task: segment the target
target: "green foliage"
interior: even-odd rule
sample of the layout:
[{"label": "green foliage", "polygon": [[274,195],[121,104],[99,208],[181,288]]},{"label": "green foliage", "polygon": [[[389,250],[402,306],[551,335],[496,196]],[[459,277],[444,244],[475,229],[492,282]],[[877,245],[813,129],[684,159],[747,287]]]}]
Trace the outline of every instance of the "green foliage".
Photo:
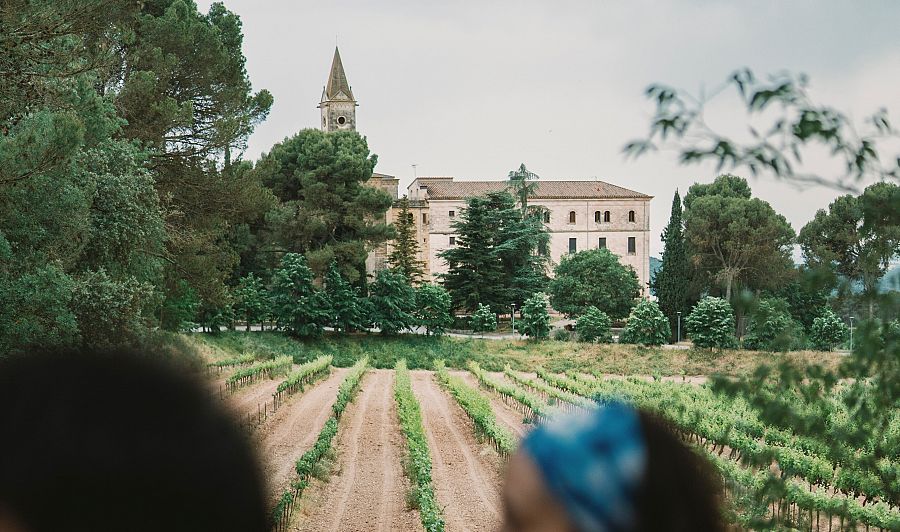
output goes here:
[{"label": "green foliage", "polygon": [[896,213],[900,200],[900,186],[885,181],[868,186],[860,196],[845,195],[838,198],[829,205],[828,210],[820,209],[815,216],[800,232],[798,239],[805,259],[809,265],[830,267],[848,279],[862,285],[864,298],[868,303],[868,317],[873,319],[879,282],[900,252],[900,226]]},{"label": "green foliage", "polygon": [[785,285],[771,294],[786,301],[792,318],[801,324],[806,331],[810,331],[814,320],[821,309],[828,304],[828,294],[833,290],[835,283],[834,275],[828,268],[816,267],[799,267],[796,272],[796,279]]},{"label": "green foliage", "polygon": [[155,291],[152,284],[139,282],[133,277],[126,276],[121,280],[116,280],[102,268],[95,272],[87,272],[78,278],[72,296],[72,308],[77,320],[82,342],[87,345],[98,346],[112,346],[119,345],[124,341],[133,341],[146,333],[142,312]]},{"label": "green foliage", "polygon": [[416,303],[415,299],[416,293],[402,274],[390,269],[379,270],[374,281],[370,286],[369,300],[372,306],[371,320],[381,331],[385,335],[392,335],[415,326],[416,320],[414,315]]},{"label": "green foliage", "polygon": [[470,372],[477,378],[481,385],[499,394],[504,397],[519,403],[525,410],[529,422],[535,422],[548,419],[550,412],[549,406],[539,397],[523,389],[515,384],[509,384],[503,380],[494,378],[482,369],[477,362],[471,361],[467,365]]},{"label": "green foliage", "polygon": [[731,301],[732,289],[737,282],[751,288],[778,288],[793,271],[791,256],[794,232],[784,217],[776,213],[768,203],[759,199],[746,197],[749,190],[744,179],[723,174],[711,185],[693,184],[686,197],[685,236],[690,254],[700,273],[709,277],[714,284],[723,287],[725,300]]},{"label": "green foliage", "polygon": [[423,273],[422,263],[417,258],[419,250],[418,240],[416,234],[416,228],[413,214],[409,212],[409,199],[405,196],[397,202],[399,209],[397,220],[394,224],[396,232],[396,238],[392,241],[393,248],[387,260],[390,267],[402,273],[412,284],[420,283]]},{"label": "green foliage", "polygon": [[523,212],[516,207],[516,200],[506,191],[467,199],[467,208],[450,224],[456,236],[456,245],[438,254],[448,265],[448,272],[443,275],[443,284],[451,295],[454,308],[473,310],[480,304],[488,305],[497,314],[514,304],[521,306],[530,296],[545,289],[547,257],[536,252],[549,238],[538,213]]},{"label": "green foliage", "polygon": [[288,253],[282,259],[280,267],[273,275],[271,295],[273,315],[279,326],[299,337],[317,336],[321,334],[323,324],[327,318],[324,297],[313,287],[313,273],[307,265],[306,259],[302,254]]},{"label": "green foliage", "polygon": [[325,275],[323,296],[327,315],[326,324],[338,331],[346,332],[365,327],[365,320],[359,298],[353,289],[340,273],[336,261],[333,261]]},{"label": "green foliage", "polygon": [[670,220],[661,237],[665,247],[662,256],[662,266],[651,279],[650,286],[657,298],[662,312],[668,317],[671,330],[675,331],[677,327],[678,312],[687,315],[694,300],[690,292],[690,288],[693,274],[688,258],[684,234],[684,227],[682,215],[682,202],[679,194],[676,189],[671,210]]},{"label": "green foliage", "polygon": [[804,345],[802,329],[799,324],[794,321],[790,315],[787,304],[784,300],[776,298],[764,298],[759,301],[750,316],[747,331],[742,343],[745,348],[770,351],[784,351],[801,347]]},{"label": "green foliage", "polygon": [[845,340],[847,336],[848,328],[832,310],[826,306],[813,321],[810,333],[810,339],[816,349],[828,351],[833,350],[835,346],[841,345]]},{"label": "green foliage", "polygon": [[428,335],[441,335],[453,322],[451,315],[451,298],[448,292],[442,286],[430,284],[423,284],[415,290],[415,315],[419,325],[425,327]]},{"label": "green foliage", "polygon": [[443,512],[435,496],[432,475],[432,465],[428,442],[421,416],[419,404],[412,390],[410,375],[404,360],[399,360],[395,366],[395,380],[394,391],[397,404],[400,427],[406,437],[409,468],[406,469],[413,485],[414,495],[425,532],[438,532],[444,530]]},{"label": "green foliage", "polygon": [[548,309],[548,301],[547,296],[543,293],[537,293],[526,301],[522,307],[521,318],[517,325],[517,329],[523,334],[530,338],[539,340],[547,338],[549,336],[551,321]]},{"label": "green foliage", "polygon": [[0,323],[0,354],[33,346],[63,346],[76,344],[79,337],[77,318],[71,308],[72,293],[76,283],[57,266],[49,265],[42,268],[37,268],[17,278],[0,277]]},{"label": "green foliage", "polygon": [[528,198],[536,192],[538,185],[537,181],[540,177],[527,169],[523,162],[519,168],[508,173],[508,189],[516,199],[520,207],[523,216],[526,216],[529,212]]},{"label": "green foliage", "polygon": [[459,377],[450,375],[447,371],[442,360],[436,360],[434,364],[439,381],[451,394],[473,422],[477,432],[493,443],[495,449],[503,456],[509,456],[515,451],[516,439],[508,429],[497,422],[489,400],[478,391],[469,386]]},{"label": "green foliage", "polygon": [[290,373],[286,379],[279,384],[276,393],[281,393],[286,391],[290,393],[299,389],[302,390],[303,385],[313,381],[316,377],[328,372],[333,356],[321,356],[315,360],[302,364],[294,371]]},{"label": "green foliage", "polygon": [[576,321],[576,330],[579,340],[586,342],[591,342],[608,343],[612,342],[611,327],[612,322],[610,318],[607,314],[593,306],[589,306],[584,312]]},{"label": "green foliage", "polygon": [[242,386],[254,381],[264,375],[268,378],[272,378],[275,374],[283,374],[287,372],[293,363],[292,357],[288,356],[279,356],[279,357],[254,364],[248,367],[240,368],[230,375],[226,382],[226,384],[232,392],[237,387]]},{"label": "green foliage", "polygon": [[648,345],[660,345],[667,342],[671,334],[668,319],[662,314],[657,303],[648,300],[642,299],[632,311],[627,320],[625,328],[620,338],[620,342],[624,343]]},{"label": "green foliage", "polygon": [[687,330],[695,346],[703,348],[718,348],[718,349],[735,347],[737,343],[735,336],[735,319],[732,307],[727,300],[715,297],[705,297],[696,304],[686,319]]},{"label": "green foliage", "polygon": [[245,321],[247,332],[253,323],[260,323],[270,315],[271,311],[271,303],[268,293],[263,284],[261,279],[251,273],[246,276],[241,278],[237,286],[233,292],[234,301],[233,308],[235,315]]},{"label": "green foliage", "polygon": [[614,319],[619,319],[627,316],[640,292],[640,285],[636,274],[632,268],[622,265],[618,257],[607,249],[591,249],[563,256],[560,262],[555,269],[554,276],[549,285],[550,299],[553,308],[570,316],[581,315],[590,305],[601,309]]},{"label": "green foliage", "polygon": [[367,185],[378,157],[370,154],[366,139],[353,131],[326,133],[316,129],[306,129],[274,146],[258,163],[254,170],[280,201],[280,205],[266,216],[276,244],[292,252],[306,254],[311,269],[318,275],[324,274],[331,263],[336,260],[340,272],[352,285],[360,284],[365,275],[365,261],[369,250],[393,237],[393,230],[385,222],[385,214],[391,205],[391,197],[381,190]]},{"label": "green foliage", "polygon": [[497,320],[496,315],[489,306],[479,303],[476,311],[471,316],[469,322],[472,331],[476,333],[485,332],[491,332],[497,330]]}]

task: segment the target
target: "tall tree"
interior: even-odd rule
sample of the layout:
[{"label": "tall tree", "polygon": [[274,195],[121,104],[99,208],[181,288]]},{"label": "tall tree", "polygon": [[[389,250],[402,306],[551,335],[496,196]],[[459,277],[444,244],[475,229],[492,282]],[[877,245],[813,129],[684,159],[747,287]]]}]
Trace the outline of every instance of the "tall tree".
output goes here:
[{"label": "tall tree", "polygon": [[441,335],[453,322],[451,314],[451,298],[448,292],[442,286],[431,284],[423,284],[416,289],[415,298],[416,309],[415,314],[420,326],[425,327],[427,335]]},{"label": "tall tree", "polygon": [[302,254],[288,253],[282,259],[280,267],[273,275],[271,295],[273,314],[278,325],[297,337],[309,337],[321,335],[323,325],[327,319],[327,306],[323,296],[313,285],[314,276]]},{"label": "tall tree", "polygon": [[539,176],[527,169],[523,162],[518,169],[510,171],[508,175],[508,188],[516,199],[520,207],[523,218],[529,212],[528,199],[537,191]]},{"label": "tall tree", "polygon": [[409,211],[409,199],[404,195],[398,202],[399,207],[398,218],[394,225],[397,237],[393,240],[393,248],[387,260],[390,267],[400,272],[413,284],[418,284],[421,280],[423,273],[422,263],[417,258],[419,248],[413,215]]},{"label": "tall tree", "polygon": [[795,234],[786,219],[775,211],[768,203],[757,198],[747,198],[742,186],[736,194],[732,176],[719,176],[711,187],[704,185],[693,185],[686,196],[685,236],[692,262],[701,274],[709,276],[713,283],[723,288],[725,300],[730,301],[735,283],[741,283],[755,289],[777,287],[785,281],[793,270],[791,252]]},{"label": "tall tree", "polygon": [[359,299],[353,288],[340,274],[336,261],[333,261],[324,277],[323,290],[328,315],[326,323],[337,331],[347,332],[363,326],[362,310],[359,303]]},{"label": "tall tree", "polygon": [[680,193],[676,190],[673,200],[669,222],[662,234],[661,239],[664,244],[661,267],[651,280],[651,288],[655,291],[661,311],[669,318],[671,331],[677,331],[677,318],[680,311],[686,318],[692,303],[690,294],[691,270],[684,239],[684,228],[682,216],[682,203]]},{"label": "tall tree", "polygon": [[806,261],[810,266],[826,266],[833,269],[850,280],[861,283],[863,290],[863,298],[868,304],[869,318],[874,317],[879,282],[900,252],[900,226],[896,219],[900,204],[900,186],[882,181],[867,187],[860,196],[846,195],[838,198],[828,206],[828,210],[820,209],[812,220],[801,230],[798,238]]},{"label": "tall tree", "polygon": [[374,325],[380,328],[382,335],[392,335],[415,326],[416,320],[414,315],[415,307],[415,292],[402,274],[390,269],[381,269],[376,275],[376,279],[370,286],[371,319]]},{"label": "tall tree", "polygon": [[640,285],[636,274],[632,268],[621,264],[618,257],[608,250],[604,249],[587,250],[564,256],[556,268],[554,278],[549,282],[550,302],[555,309],[575,318],[592,306],[601,310],[614,319],[620,319],[627,316],[640,294]]},{"label": "tall tree", "polygon": [[514,303],[520,307],[525,300],[544,289],[547,281],[546,272],[547,257],[536,252],[542,242],[546,242],[548,236],[538,217],[527,213],[523,216],[514,199],[508,192],[503,191],[468,199],[466,208],[452,224],[457,237],[457,245],[440,253],[440,258],[447,261],[448,271],[443,277],[443,283],[453,298],[454,307],[473,310],[481,303],[490,306],[494,312],[503,313]]},{"label": "tall tree", "polygon": [[305,254],[313,271],[322,276],[332,261],[337,261],[340,272],[352,284],[358,284],[365,276],[365,261],[369,251],[393,236],[393,229],[385,223],[385,214],[393,201],[387,193],[365,184],[370,178],[378,157],[370,154],[365,138],[352,131],[328,133],[312,129],[306,129],[276,145],[257,164],[256,171],[281,202],[280,206],[268,215],[276,244],[287,251]]}]

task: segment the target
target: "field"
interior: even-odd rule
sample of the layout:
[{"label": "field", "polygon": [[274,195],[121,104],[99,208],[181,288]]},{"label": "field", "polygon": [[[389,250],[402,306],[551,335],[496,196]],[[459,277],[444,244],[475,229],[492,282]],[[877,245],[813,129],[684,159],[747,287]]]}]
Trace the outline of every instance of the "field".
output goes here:
[{"label": "field", "polygon": [[[202,348],[211,385],[251,432],[264,467],[276,530],[496,530],[502,518],[501,496],[503,468],[518,439],[534,424],[569,411],[593,408],[595,399],[622,398],[669,417],[684,439],[710,458],[722,476],[729,518],[736,526],[751,528],[761,520],[777,518],[780,523],[804,530],[875,529],[894,530],[900,527],[896,483],[900,462],[890,457],[869,468],[857,448],[839,457],[823,442],[766,425],[744,401],[715,395],[697,379],[652,379],[647,375],[684,375],[671,369],[698,352],[652,351],[549,342],[540,346],[505,342],[362,338],[302,344],[275,334],[226,334],[218,336],[195,336],[190,340]],[[692,362],[690,376],[712,373],[715,367],[732,367],[736,376],[749,371],[736,353],[727,364],[704,352],[705,358]],[[787,488],[768,505],[753,504],[775,473]],[[789,355],[828,365],[836,355],[807,353]],[[840,407],[832,403],[830,416],[841,419]],[[577,350],[567,358],[564,348]]]}]

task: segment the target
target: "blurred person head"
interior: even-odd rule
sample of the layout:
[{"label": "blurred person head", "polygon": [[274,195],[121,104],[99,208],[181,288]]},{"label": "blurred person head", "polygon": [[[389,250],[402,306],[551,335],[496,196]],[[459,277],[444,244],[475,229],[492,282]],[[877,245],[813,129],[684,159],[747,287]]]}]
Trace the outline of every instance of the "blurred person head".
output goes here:
[{"label": "blurred person head", "polygon": [[155,360],[156,356],[119,352],[71,351],[54,353],[33,353],[0,358],[0,531],[30,532],[69,531],[268,531],[263,479],[247,437],[200,380],[187,372]]},{"label": "blurred person head", "polygon": [[524,532],[675,531],[713,531],[724,530],[720,515],[718,480],[710,465],[677,437],[664,420],[620,403],[610,403],[592,412],[561,417],[534,429],[524,440],[509,464],[504,492],[505,518],[503,530]]}]

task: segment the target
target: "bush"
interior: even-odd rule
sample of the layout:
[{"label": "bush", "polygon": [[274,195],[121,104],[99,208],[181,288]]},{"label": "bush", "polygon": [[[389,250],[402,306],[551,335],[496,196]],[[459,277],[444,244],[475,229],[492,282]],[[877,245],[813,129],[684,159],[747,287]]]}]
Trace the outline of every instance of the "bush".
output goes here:
[{"label": "bush", "polygon": [[695,346],[705,348],[728,348],[736,346],[735,329],[735,319],[732,307],[726,300],[716,297],[704,297],[692,310],[686,319],[687,330]]},{"label": "bush", "polygon": [[549,337],[550,327],[550,318],[547,306],[547,295],[539,292],[524,302],[522,309],[522,316],[518,326],[519,331],[530,338],[535,339],[543,339]]},{"label": "bush", "polygon": [[554,340],[559,341],[563,341],[563,342],[571,340],[573,335],[570,331],[563,328],[553,330],[552,336]]},{"label": "bush", "polygon": [[420,325],[426,328],[426,335],[442,335],[452,323],[451,310],[451,296],[442,286],[430,284],[422,284],[416,291],[415,296],[416,308],[415,315]]},{"label": "bush", "polygon": [[607,314],[593,306],[589,306],[586,310],[583,315],[578,318],[576,322],[576,330],[579,340],[586,342],[591,342],[608,343],[612,342],[611,327],[611,319]]},{"label": "bush", "polygon": [[670,326],[668,320],[662,313],[657,303],[644,299],[633,309],[628,319],[620,340],[623,343],[649,345],[661,345],[669,340],[671,333]]},{"label": "bush", "polygon": [[489,332],[497,330],[497,321],[496,316],[488,305],[479,304],[477,310],[469,319],[469,323],[473,332]]},{"label": "bush", "polygon": [[314,276],[304,255],[296,253],[287,253],[282,259],[280,266],[273,274],[271,297],[273,314],[279,326],[299,337],[308,337],[319,336],[322,332],[323,324],[327,320],[326,301],[313,285]]},{"label": "bush", "polygon": [[811,340],[814,347],[819,350],[832,351],[834,347],[843,343],[847,335],[847,327],[831,309],[826,307],[818,316],[814,318],[811,328]]},{"label": "bush", "polygon": [[370,295],[369,300],[372,306],[371,320],[381,331],[385,335],[395,334],[405,329],[409,329],[415,326],[416,320],[413,314],[415,307],[415,292],[401,273],[390,269],[383,269],[378,272],[375,280],[370,287]]},{"label": "bush", "polygon": [[766,298],[761,300],[751,314],[747,333],[743,340],[743,346],[748,349],[767,351],[784,351],[799,348],[804,346],[802,327],[791,317],[787,302],[779,298]]}]

